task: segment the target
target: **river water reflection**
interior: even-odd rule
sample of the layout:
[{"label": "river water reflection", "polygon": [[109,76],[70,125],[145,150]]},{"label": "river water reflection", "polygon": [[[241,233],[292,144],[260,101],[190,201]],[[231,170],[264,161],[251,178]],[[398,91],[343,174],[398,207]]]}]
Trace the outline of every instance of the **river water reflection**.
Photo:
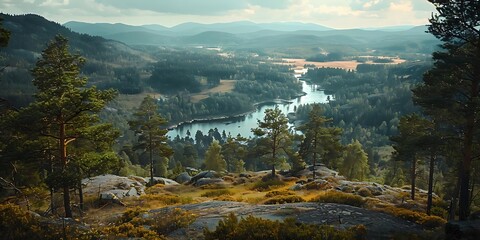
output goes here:
[{"label": "river water reflection", "polygon": [[198,129],[204,133],[202,134],[207,134],[210,129],[217,128],[221,134],[224,129],[227,135],[230,133],[233,137],[239,134],[244,137],[253,137],[253,134],[250,129],[257,127],[257,120],[263,120],[265,110],[269,108],[274,108],[276,105],[286,115],[289,113],[294,112],[295,107],[304,104],[323,103],[327,102],[327,96],[322,90],[318,90],[319,85],[310,85],[303,81],[302,82],[302,86],[303,90],[306,94],[295,99],[289,100],[289,103],[265,104],[257,107],[256,111],[234,119],[223,119],[189,123],[183,124],[176,128],[169,131],[167,135],[172,139],[176,137],[177,135],[183,138],[187,136],[187,131],[191,132],[191,136],[193,139]]}]

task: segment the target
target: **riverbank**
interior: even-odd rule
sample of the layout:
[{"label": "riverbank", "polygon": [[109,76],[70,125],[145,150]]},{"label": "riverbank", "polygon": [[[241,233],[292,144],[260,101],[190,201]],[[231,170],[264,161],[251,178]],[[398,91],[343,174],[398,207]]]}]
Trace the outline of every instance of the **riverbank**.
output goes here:
[{"label": "riverbank", "polygon": [[203,118],[193,119],[189,121],[184,121],[177,124],[171,125],[166,128],[169,130],[173,130],[177,128],[187,124],[200,123],[209,122],[222,121],[226,121],[230,120],[233,121],[238,120],[245,117],[250,114],[258,110],[259,107],[267,105],[286,104],[291,104],[293,100],[303,96],[307,96],[307,93],[303,92],[293,96],[292,98],[288,100],[284,99],[279,99],[267,100],[255,103],[252,106],[252,110],[245,112],[237,114],[231,115],[226,115],[214,116],[207,118]]}]

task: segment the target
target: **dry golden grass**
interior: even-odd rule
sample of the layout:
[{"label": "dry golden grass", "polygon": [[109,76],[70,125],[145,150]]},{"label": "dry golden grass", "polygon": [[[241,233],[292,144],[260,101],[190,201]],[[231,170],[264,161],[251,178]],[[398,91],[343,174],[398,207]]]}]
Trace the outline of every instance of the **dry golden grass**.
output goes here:
[{"label": "dry golden grass", "polygon": [[[313,65],[318,68],[326,67],[333,68],[339,68],[347,70],[356,70],[357,66],[362,63],[360,63],[355,60],[345,61],[339,61],[317,62],[307,61],[304,59],[288,59],[286,58],[282,64],[289,65],[294,65],[296,70],[297,69],[303,69],[304,65]],[[388,64],[399,64],[405,62],[405,60],[396,58],[392,58],[393,62],[391,63],[385,63]],[[371,64],[375,64],[374,62],[369,61],[365,63]]]},{"label": "dry golden grass", "polygon": [[224,93],[231,92],[234,88],[236,80],[220,80],[220,84],[217,86],[213,88],[209,89],[207,89],[197,94],[192,95],[191,97],[191,101],[195,103],[200,101],[209,97],[209,94],[218,93]]},{"label": "dry golden grass", "polygon": [[138,108],[138,107],[143,100],[146,96],[151,96],[155,98],[160,98],[161,94],[153,92],[143,92],[145,93],[135,94],[119,94],[117,98],[114,100],[116,101],[122,106],[130,110]]}]

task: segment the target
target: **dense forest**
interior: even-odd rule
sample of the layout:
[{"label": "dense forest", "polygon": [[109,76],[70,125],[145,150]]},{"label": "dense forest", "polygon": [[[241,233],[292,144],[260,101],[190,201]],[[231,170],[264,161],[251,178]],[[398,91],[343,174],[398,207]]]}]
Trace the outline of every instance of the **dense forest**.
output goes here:
[{"label": "dense forest", "polygon": [[[280,59],[240,48],[221,51],[216,49],[187,47],[129,46],[119,42],[75,32],[35,15],[0,15],[0,70],[0,165],[1,197],[8,200],[13,196],[22,196],[26,199],[39,195],[49,196],[50,202],[39,200],[42,209],[71,218],[78,214],[72,203],[78,194],[78,207],[80,215],[84,210],[82,179],[108,173],[123,176],[148,177],[147,185],[154,189],[158,177],[174,179],[185,173],[194,175],[208,169],[226,178],[262,171],[266,173],[253,189],[281,183],[281,177],[301,179],[301,171],[311,170],[305,182],[316,182],[316,168],[325,167],[336,172],[329,179],[342,175],[345,180],[397,187],[409,192],[401,200],[402,209],[406,197],[411,199],[411,208],[429,216],[437,216],[434,220],[443,223],[447,220],[466,220],[480,209],[479,138],[480,100],[480,38],[477,0],[468,6],[452,1],[442,2],[432,1],[439,13],[431,17],[428,32],[443,42],[430,60],[423,59],[424,47],[415,60],[411,52],[406,53],[407,61],[396,65],[382,54],[397,55],[398,49],[383,48],[371,63],[362,59],[359,47],[353,52],[334,52],[308,56],[309,61],[324,62],[357,59],[359,63],[354,70],[306,65],[307,71],[300,78],[334,96],[325,103],[300,105],[291,113],[282,112],[278,107],[268,109],[251,130],[253,137],[229,135],[221,128],[193,132],[170,139],[166,135],[170,126],[191,120],[240,115],[256,109],[256,103],[278,99],[289,100],[301,95],[302,84],[294,75],[293,66],[286,64]],[[424,192],[426,209],[415,209],[414,202]],[[339,233],[349,237],[360,233],[359,229],[351,228]],[[295,132],[289,126],[290,114],[295,116]],[[54,194],[62,195],[62,204],[54,204]],[[223,234],[205,229],[205,236],[215,238],[214,234]],[[238,224],[231,216],[221,223]],[[401,217],[410,220],[414,212]],[[227,85],[232,89],[214,91]],[[42,230],[34,230],[35,234],[47,234]],[[242,218],[241,222],[260,220]],[[363,197],[373,197],[369,190]],[[307,225],[295,225],[307,229]]]}]

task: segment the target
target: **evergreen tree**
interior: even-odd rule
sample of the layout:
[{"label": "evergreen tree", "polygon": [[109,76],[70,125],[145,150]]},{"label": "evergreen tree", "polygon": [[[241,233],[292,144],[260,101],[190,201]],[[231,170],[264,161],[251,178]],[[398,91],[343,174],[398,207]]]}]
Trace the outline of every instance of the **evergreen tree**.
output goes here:
[{"label": "evergreen tree", "polygon": [[207,150],[205,154],[205,166],[207,170],[213,170],[219,172],[225,171],[227,166],[222,154],[221,155],[222,150],[221,146],[217,140],[214,140],[211,144]]},{"label": "evergreen tree", "polygon": [[242,170],[243,166],[239,168],[238,167],[241,162],[243,162],[243,158],[246,156],[246,152],[247,152],[245,148],[241,143],[246,141],[246,139],[242,137],[238,137],[234,139],[234,138],[229,135],[226,139],[226,140],[222,147],[222,153],[224,157],[227,164],[227,171],[230,172],[241,172],[238,170]]},{"label": "evergreen tree", "polygon": [[[42,58],[38,60],[32,74],[34,78],[33,83],[39,90],[35,95],[35,102],[20,111],[18,121],[26,131],[30,133],[30,141],[36,141],[51,153],[48,157],[51,161],[53,172],[49,176],[50,184],[63,189],[64,205],[66,217],[73,217],[70,205],[70,189],[76,186],[80,177],[77,167],[83,161],[95,161],[84,156],[90,152],[106,153],[111,152],[111,145],[114,139],[118,136],[118,132],[109,124],[99,124],[99,119],[97,115],[116,94],[113,90],[100,91],[93,87],[86,87],[87,81],[85,77],[80,76],[80,68],[85,60],[78,55],[73,55],[68,52],[68,40],[58,35],[42,53]],[[81,141],[90,142],[89,146],[75,147],[72,143]]]},{"label": "evergreen tree", "polygon": [[[174,154],[171,148],[167,143],[168,139],[166,135],[168,130],[162,127],[168,122],[159,115],[159,107],[155,99],[150,96],[146,96],[143,100],[138,109],[134,114],[134,120],[129,121],[130,129],[133,130],[138,137],[138,143],[135,148],[140,149],[148,153],[148,156],[150,168],[150,184],[154,184],[154,164],[155,154],[160,157],[167,158]],[[163,163],[168,163],[168,161],[163,161]]]},{"label": "evergreen tree", "polygon": [[304,133],[304,138],[300,147],[300,154],[303,159],[311,159],[313,167],[312,173],[315,180],[315,167],[320,156],[326,157],[328,154],[333,155],[336,153],[341,153],[342,147],[341,142],[340,144],[341,129],[337,128],[330,128],[325,125],[333,119],[328,119],[323,116],[321,108],[319,104],[314,104],[310,113],[309,116],[308,122],[297,129]]},{"label": "evergreen tree", "polygon": [[357,180],[361,181],[365,179],[368,175],[369,168],[368,163],[368,156],[362,148],[362,146],[358,140],[355,141],[348,145],[347,145],[345,149],[343,161],[341,165],[339,173],[344,176],[348,179],[353,180]]},{"label": "evergreen tree", "polygon": [[265,159],[266,164],[271,166],[272,174],[271,172],[272,177],[275,177],[275,165],[280,163],[282,159],[278,156],[282,153],[286,154],[291,146],[291,139],[292,137],[288,130],[288,120],[278,107],[275,107],[275,109],[265,109],[265,115],[263,121],[258,120],[258,127],[251,130],[257,137],[262,137],[259,142],[262,154],[267,157]]},{"label": "evergreen tree", "polygon": [[444,135],[456,139],[461,146],[461,158],[458,163],[459,185],[459,220],[466,220],[469,214],[470,204],[470,189],[473,159],[478,153],[478,149],[473,146],[479,145],[480,99],[480,17],[478,13],[480,8],[480,0],[460,0],[450,1],[428,0],[435,6],[438,13],[432,16],[430,20],[429,32],[444,42],[443,47],[444,51],[433,53],[434,67],[424,75],[423,83],[414,90],[414,102],[422,107],[425,113],[441,126]]}]

